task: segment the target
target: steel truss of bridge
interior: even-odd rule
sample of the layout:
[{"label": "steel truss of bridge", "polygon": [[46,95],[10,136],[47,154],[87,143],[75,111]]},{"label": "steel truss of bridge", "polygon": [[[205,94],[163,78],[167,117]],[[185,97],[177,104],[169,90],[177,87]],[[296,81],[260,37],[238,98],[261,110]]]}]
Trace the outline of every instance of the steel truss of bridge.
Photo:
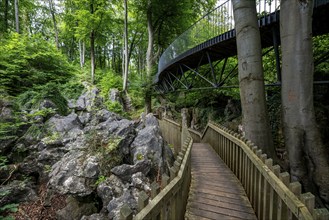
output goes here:
[{"label": "steel truss of bridge", "polygon": [[[238,83],[237,77],[238,73],[236,57],[237,53],[236,42],[236,35],[234,27],[232,23],[233,14],[228,12],[227,8],[230,1],[228,1],[204,17],[178,38],[168,47],[161,57],[159,63],[158,72],[154,81],[154,88],[156,92],[161,93],[175,92],[175,91],[216,88],[226,88],[235,87]],[[277,81],[281,82],[279,47],[280,43],[279,22],[279,6],[275,0],[275,7],[271,13],[271,6],[267,6],[268,13],[263,12],[258,21],[260,31],[262,48],[266,48],[262,55],[264,55],[273,50],[275,51],[276,67]],[[314,0],[313,25],[313,36],[329,33],[329,17],[327,14],[329,10],[329,0]],[[201,31],[212,32],[202,39],[202,43],[197,42],[191,43],[191,35],[200,35]],[[222,7],[225,7],[226,18],[230,18],[230,24],[226,23],[226,27],[215,26],[224,18],[218,19],[223,12]],[[315,60],[315,65],[325,62],[329,59],[329,49],[328,52]],[[266,5],[263,7],[266,12]],[[260,6],[258,11],[262,10]],[[204,21],[206,19],[206,26]],[[229,62],[230,59],[234,61]],[[274,85],[281,85],[279,83]]]}]

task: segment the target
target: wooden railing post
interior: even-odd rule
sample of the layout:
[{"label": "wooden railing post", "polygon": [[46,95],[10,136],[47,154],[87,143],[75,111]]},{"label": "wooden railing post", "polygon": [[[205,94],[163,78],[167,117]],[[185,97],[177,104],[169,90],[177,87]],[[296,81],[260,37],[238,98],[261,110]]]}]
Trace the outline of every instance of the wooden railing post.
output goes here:
[{"label": "wooden railing post", "polygon": [[138,203],[138,210],[140,211],[148,204],[149,200],[148,196],[143,190],[140,194],[139,192]]},{"label": "wooden railing post", "polygon": [[133,213],[129,206],[126,204],[124,204],[120,210],[120,219],[123,220],[132,220],[133,218]]}]

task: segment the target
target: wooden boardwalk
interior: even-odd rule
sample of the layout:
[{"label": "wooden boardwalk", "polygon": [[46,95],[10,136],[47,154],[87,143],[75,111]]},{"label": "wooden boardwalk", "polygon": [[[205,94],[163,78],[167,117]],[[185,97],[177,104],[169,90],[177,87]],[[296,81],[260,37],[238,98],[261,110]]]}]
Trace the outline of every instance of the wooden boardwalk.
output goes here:
[{"label": "wooden boardwalk", "polygon": [[229,219],[257,219],[255,214],[240,182],[227,166],[218,156],[209,144],[201,143],[194,143],[192,149],[191,161],[192,165],[192,179],[187,208],[186,210],[185,219],[195,220],[208,219],[224,220]]}]

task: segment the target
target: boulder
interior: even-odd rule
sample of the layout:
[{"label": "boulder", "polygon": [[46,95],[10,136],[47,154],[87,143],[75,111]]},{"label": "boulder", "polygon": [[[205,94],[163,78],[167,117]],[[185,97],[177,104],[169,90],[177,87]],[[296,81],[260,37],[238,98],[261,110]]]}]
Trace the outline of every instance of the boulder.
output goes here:
[{"label": "boulder", "polygon": [[99,213],[95,213],[97,214],[93,214],[89,216],[84,216],[80,219],[83,220],[108,220],[108,218],[105,214]]},{"label": "boulder", "polygon": [[163,139],[160,135],[159,128],[154,126],[149,126],[139,131],[136,137],[131,145],[131,152],[134,165],[135,164],[139,162],[141,160],[145,158],[150,159],[152,163],[152,167],[156,169],[162,166],[163,162],[162,153],[162,149],[164,145],[164,143]]},{"label": "boulder", "polygon": [[109,176],[111,177],[106,178],[106,180],[100,183],[97,187],[97,194],[101,199],[103,204],[103,208],[107,209],[106,208],[109,202],[114,198],[122,196],[123,192],[125,188],[128,188],[128,185],[125,185],[122,181],[121,179],[114,175]]},{"label": "boulder", "polygon": [[28,201],[32,201],[36,199],[37,197],[32,185],[28,182],[26,181],[22,181],[14,180],[8,184],[0,187],[0,193],[1,197],[0,202],[0,207],[2,207],[7,204],[24,202]]},{"label": "boulder", "polygon": [[109,100],[113,102],[117,102],[121,104],[121,106],[123,102],[122,99],[120,95],[120,91],[118,89],[114,88],[112,89],[110,89],[109,94]]},{"label": "boulder", "polygon": [[159,124],[157,118],[151,113],[150,113],[145,116],[145,120],[144,123],[146,127],[149,126],[154,126],[159,127]]},{"label": "boulder", "polygon": [[69,114],[71,115],[66,116],[62,116],[56,115],[51,118],[47,121],[47,125],[50,132],[59,132],[61,133],[68,132],[75,129],[81,130],[82,128],[82,124],[79,119],[78,115],[74,113]]},{"label": "boulder", "polygon": [[89,88],[88,91],[81,95],[76,102],[75,106],[76,110],[81,111],[85,110],[89,111],[96,108],[96,107],[100,107],[102,104],[102,99],[98,96],[99,92],[99,90],[95,87],[93,88]]},{"label": "boulder", "polygon": [[151,163],[150,161],[146,159],[147,160],[143,159],[145,160],[139,161],[133,165],[123,164],[119,166],[117,166],[111,169],[111,172],[117,176],[121,179],[125,181],[131,181],[131,179],[132,175],[136,173],[141,172],[145,175],[147,175],[149,172],[151,167]]},{"label": "boulder", "polygon": [[85,125],[90,122],[92,118],[92,114],[89,112],[81,112],[79,115],[79,119],[82,124]]},{"label": "boulder", "polygon": [[1,121],[12,121],[14,118],[14,113],[12,109],[13,107],[13,102],[12,102],[8,100],[2,99],[2,97],[0,97],[0,117]]},{"label": "boulder", "polygon": [[86,155],[84,151],[72,150],[64,155],[62,159],[52,166],[52,170],[49,175],[49,184],[59,192],[62,194],[69,194],[78,196],[83,197],[92,194],[94,189],[94,185],[99,175],[100,171],[99,159],[95,156]]},{"label": "boulder", "polygon": [[46,99],[42,101],[39,106],[39,109],[50,108],[55,109],[57,108],[56,104],[51,101],[51,100]]},{"label": "boulder", "polygon": [[66,199],[66,203],[67,203],[66,207],[56,212],[56,219],[61,220],[73,220],[80,219],[85,215],[90,215],[97,212],[97,207],[96,209],[95,203],[91,202],[83,202],[79,201],[74,198],[70,196]]},{"label": "boulder", "polygon": [[151,191],[149,179],[141,172],[136,172],[138,173],[133,174],[131,178],[131,182],[134,187],[144,191],[149,192]]},{"label": "boulder", "polygon": [[120,210],[124,204],[127,204],[131,209],[136,211],[137,209],[137,202],[132,194],[133,193],[129,190],[125,190],[123,193],[123,195],[117,198],[113,198],[109,203],[107,206],[107,210],[109,213],[108,215],[109,219],[118,220],[120,219]]},{"label": "boulder", "polygon": [[149,159],[151,162],[151,169],[155,172],[161,171],[161,173],[168,172],[168,168],[172,165],[174,161],[174,157],[172,152],[163,139],[157,119],[151,114],[149,114],[144,117],[143,123],[145,127],[138,131],[137,135],[132,144],[130,150],[133,164],[135,164],[139,161],[145,158]]}]

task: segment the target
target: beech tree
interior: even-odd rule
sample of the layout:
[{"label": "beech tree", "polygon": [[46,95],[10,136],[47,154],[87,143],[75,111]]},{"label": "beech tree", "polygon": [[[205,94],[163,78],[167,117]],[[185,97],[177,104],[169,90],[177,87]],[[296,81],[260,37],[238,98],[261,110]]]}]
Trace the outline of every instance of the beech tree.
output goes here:
[{"label": "beech tree", "polygon": [[55,35],[55,39],[56,47],[59,48],[59,43],[58,34],[59,36],[58,30],[56,17],[55,13],[56,15],[55,5],[53,0],[48,0],[49,7],[49,11],[50,11],[53,23]]},{"label": "beech tree", "polygon": [[20,33],[19,17],[19,0],[15,0],[14,2],[15,8],[15,20],[16,32],[19,33]]},{"label": "beech tree", "polygon": [[[208,9],[212,9],[216,1],[212,0],[199,0],[195,1],[191,0],[181,0],[183,1],[169,0],[165,1],[159,0],[140,0],[135,2],[136,8],[138,11],[142,11],[145,16],[145,21],[147,25],[147,32],[148,36],[146,56],[146,73],[149,80],[155,72],[155,64],[161,53],[174,39],[179,34],[180,34],[196,21],[200,14],[205,13]],[[145,110],[147,113],[151,111],[151,90],[147,90],[145,94]]]},{"label": "beech tree", "polygon": [[328,204],[329,202],[329,163],[328,150],[323,145],[316,121],[315,116],[313,100],[313,76],[314,68],[312,42],[312,24],[313,0],[300,0],[296,1],[286,0],[281,0],[280,27],[282,54],[282,105],[285,145],[288,150],[290,166],[290,172],[292,179],[301,181],[306,191],[310,191],[317,194],[318,189],[320,197]]},{"label": "beech tree", "polygon": [[236,38],[238,58],[239,85],[243,119],[243,124],[246,138],[250,139],[255,144],[272,157],[275,156],[271,131],[268,116],[265,95],[264,77],[263,72],[262,61],[261,42],[259,29],[257,21],[256,6],[256,1],[252,1],[232,0],[234,15],[236,34]]},{"label": "beech tree", "polygon": [[128,50],[128,5],[127,0],[124,0],[124,63],[123,86],[123,90],[125,91],[127,90],[128,72],[129,65]]}]

